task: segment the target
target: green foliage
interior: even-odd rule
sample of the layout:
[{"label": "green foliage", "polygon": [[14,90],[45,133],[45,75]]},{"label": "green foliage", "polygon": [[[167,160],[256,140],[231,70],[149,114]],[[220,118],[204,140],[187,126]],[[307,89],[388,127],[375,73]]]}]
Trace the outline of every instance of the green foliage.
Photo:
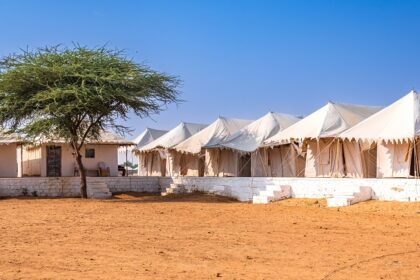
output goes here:
[{"label": "green foliage", "polygon": [[138,164],[133,164],[133,163],[129,161],[125,161],[127,162],[124,162],[124,166],[125,166],[130,169],[133,170],[137,169],[138,168]]},{"label": "green foliage", "polygon": [[82,197],[87,197],[86,175],[80,150],[87,140],[97,140],[104,130],[113,130],[120,134],[130,131],[128,127],[118,124],[118,120],[126,120],[130,111],[140,117],[145,117],[153,113],[157,113],[164,109],[166,104],[178,101],[178,90],[179,80],[175,77],[154,71],[147,67],[136,63],[126,58],[122,52],[110,50],[104,47],[91,49],[77,45],[72,48],[50,47],[43,48],[32,51],[27,50],[17,54],[10,55],[0,60],[0,124],[2,128],[11,132],[23,133],[28,140],[37,141],[45,139],[52,140],[62,139],[71,145],[80,171]]},{"label": "green foliage", "polygon": [[156,72],[125,57],[122,52],[99,48],[90,49],[76,45],[74,48],[48,47],[32,51],[26,51],[8,56],[0,60],[0,122],[6,128],[16,132],[23,132],[27,137],[40,138],[38,137],[66,139],[75,149],[79,149],[86,139],[97,139],[101,131],[110,129],[119,132],[127,132],[128,128],[117,123],[117,119],[126,120],[130,111],[140,117],[144,117],[162,110],[166,104],[178,101],[177,87],[179,82],[177,78]]}]

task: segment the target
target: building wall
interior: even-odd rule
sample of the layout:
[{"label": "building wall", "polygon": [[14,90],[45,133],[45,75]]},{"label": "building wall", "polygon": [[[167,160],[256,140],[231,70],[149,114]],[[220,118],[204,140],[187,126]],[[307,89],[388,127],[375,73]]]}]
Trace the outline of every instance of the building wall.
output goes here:
[{"label": "building wall", "polygon": [[15,144],[3,144],[5,145],[0,145],[0,177],[17,177],[18,172],[17,151],[17,145]]},{"label": "building wall", "polygon": [[[92,171],[88,171],[88,175],[95,176],[99,161],[100,162],[105,162],[110,168],[110,176],[118,176],[118,145],[85,145],[81,150],[83,157],[83,162],[86,169]],[[37,176],[46,177],[47,171],[47,160],[46,143],[38,147],[25,147],[22,152],[22,166],[23,176]],[[54,146],[61,146],[61,175],[64,177],[74,176],[74,172],[76,163],[70,146],[66,144],[57,144]],[[85,148],[91,148],[95,149],[95,158],[85,158]]]}]

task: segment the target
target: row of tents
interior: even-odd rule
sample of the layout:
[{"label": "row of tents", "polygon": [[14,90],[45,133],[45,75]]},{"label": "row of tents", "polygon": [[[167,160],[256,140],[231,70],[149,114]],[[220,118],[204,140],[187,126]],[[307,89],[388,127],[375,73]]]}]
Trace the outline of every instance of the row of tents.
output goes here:
[{"label": "row of tents", "polygon": [[182,123],[169,131],[147,129],[136,139],[137,147],[132,151],[139,159],[138,176],[211,176],[228,177],[232,176],[249,177],[343,177],[361,178],[417,177],[419,173],[419,149],[417,139],[420,133],[420,95],[413,91],[385,108],[381,107],[341,104],[330,102],[318,110],[303,118],[298,118],[291,115],[270,112],[255,121],[220,117],[209,125],[190,123]]}]

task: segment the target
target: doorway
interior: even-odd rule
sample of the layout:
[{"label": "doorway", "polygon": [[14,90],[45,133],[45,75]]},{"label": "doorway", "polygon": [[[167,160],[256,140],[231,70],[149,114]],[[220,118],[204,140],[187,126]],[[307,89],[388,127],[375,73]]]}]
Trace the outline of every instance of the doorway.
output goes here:
[{"label": "doorway", "polygon": [[251,155],[249,154],[244,154],[239,156],[239,177],[251,177]]},{"label": "doorway", "polygon": [[47,154],[47,177],[61,177],[61,146],[46,146]]}]

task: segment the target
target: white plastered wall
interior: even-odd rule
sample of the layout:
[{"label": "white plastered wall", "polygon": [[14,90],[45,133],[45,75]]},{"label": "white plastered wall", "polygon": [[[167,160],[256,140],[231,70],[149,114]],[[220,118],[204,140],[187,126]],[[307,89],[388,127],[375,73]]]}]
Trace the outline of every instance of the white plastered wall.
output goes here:
[{"label": "white plastered wall", "polygon": [[14,144],[6,144],[0,145],[0,177],[17,177],[18,173],[17,149],[17,145],[13,143]]},{"label": "white plastered wall", "polygon": [[[98,170],[98,162],[104,162],[110,169],[110,176],[118,176],[118,145],[85,145],[81,150],[83,157],[83,163],[86,170]],[[46,149],[47,145],[44,144],[38,147],[24,147],[22,154],[22,168],[23,176],[37,176],[46,177],[47,173],[47,156]],[[56,144],[53,146],[61,146],[61,176],[63,177],[74,176],[75,166],[75,160],[72,154],[72,151],[69,145],[65,144]],[[95,149],[95,158],[85,158],[85,148]]]}]

